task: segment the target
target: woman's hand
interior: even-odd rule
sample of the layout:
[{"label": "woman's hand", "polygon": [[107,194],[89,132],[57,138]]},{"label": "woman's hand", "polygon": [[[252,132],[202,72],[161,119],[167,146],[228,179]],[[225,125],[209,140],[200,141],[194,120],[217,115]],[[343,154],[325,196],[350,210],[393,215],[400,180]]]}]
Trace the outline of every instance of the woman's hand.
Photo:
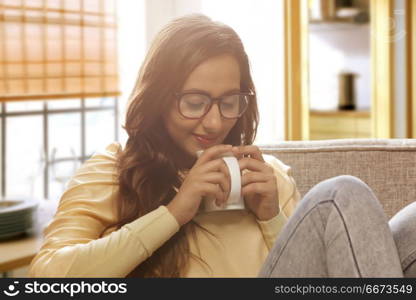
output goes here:
[{"label": "woman's hand", "polygon": [[220,156],[226,152],[231,152],[232,145],[216,145],[204,151],[202,155],[198,159],[185,178],[177,194],[167,206],[168,209],[177,220],[180,225],[187,223],[194,217],[198,210],[202,197],[209,196],[215,196],[217,203],[215,204],[220,205],[227,200],[230,189],[230,182],[228,168]]},{"label": "woman's hand", "polygon": [[241,171],[245,169],[249,170],[251,172],[247,172],[242,175],[242,194],[244,197],[246,207],[252,211],[259,220],[268,220],[274,217],[280,212],[277,185],[275,176],[272,167],[266,164],[258,147],[253,145],[234,147],[232,148],[233,154],[238,158]]}]

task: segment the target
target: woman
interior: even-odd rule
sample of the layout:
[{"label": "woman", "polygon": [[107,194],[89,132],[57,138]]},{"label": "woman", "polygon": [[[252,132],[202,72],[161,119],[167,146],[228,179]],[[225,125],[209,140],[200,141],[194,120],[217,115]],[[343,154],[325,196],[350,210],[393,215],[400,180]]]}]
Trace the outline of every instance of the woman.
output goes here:
[{"label": "woman", "polygon": [[[63,277],[255,277],[261,269],[260,276],[403,276],[396,247],[380,206],[366,186],[355,178],[340,177],[316,186],[302,201],[285,227],[286,220],[294,211],[299,199],[299,194],[289,172],[290,168],[275,158],[262,154],[256,146],[252,146],[258,123],[255,89],[250,74],[248,59],[240,39],[232,29],[200,15],[191,15],[172,21],[156,37],[143,64],[129,104],[125,123],[128,139],[124,149],[117,143],[111,144],[105,151],[97,153],[78,170],[61,199],[57,214],[45,230],[45,241],[40,251],[31,264],[30,275]],[[355,246],[343,238],[350,229],[333,214],[333,203],[342,203],[347,213],[354,216],[356,211],[374,216],[375,222],[369,225],[363,220],[368,230],[376,233],[367,237],[369,242],[377,241],[386,259],[378,263],[376,269],[357,273],[357,265],[350,262],[336,266],[323,254],[328,253],[336,257],[338,250],[348,244],[354,257]],[[218,204],[226,201],[230,188],[228,171],[220,156],[230,151],[238,158],[242,176],[242,191],[247,209],[209,213],[198,211],[203,197],[214,196]],[[368,250],[359,248],[358,259],[362,256],[364,267]],[[313,250],[306,256],[305,241]],[[352,201],[350,196],[362,198],[359,203]],[[350,189],[360,194],[349,195]],[[204,150],[198,159],[195,153]],[[322,247],[328,240],[330,245]]]}]

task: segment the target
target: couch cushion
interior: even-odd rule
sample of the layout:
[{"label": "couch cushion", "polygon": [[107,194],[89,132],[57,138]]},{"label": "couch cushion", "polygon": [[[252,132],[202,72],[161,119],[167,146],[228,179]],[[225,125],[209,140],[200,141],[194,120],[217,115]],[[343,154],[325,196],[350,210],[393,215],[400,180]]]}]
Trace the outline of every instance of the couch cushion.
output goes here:
[{"label": "couch cushion", "polygon": [[382,204],[388,217],[392,216],[403,207],[409,203],[416,200],[416,139],[346,139],[344,140],[310,141],[296,141],[282,142],[271,145],[259,145],[264,153],[273,155],[285,163],[292,167],[292,174],[297,183],[299,191],[303,195],[314,185],[325,179],[340,175],[352,175],[358,177],[370,186]]}]

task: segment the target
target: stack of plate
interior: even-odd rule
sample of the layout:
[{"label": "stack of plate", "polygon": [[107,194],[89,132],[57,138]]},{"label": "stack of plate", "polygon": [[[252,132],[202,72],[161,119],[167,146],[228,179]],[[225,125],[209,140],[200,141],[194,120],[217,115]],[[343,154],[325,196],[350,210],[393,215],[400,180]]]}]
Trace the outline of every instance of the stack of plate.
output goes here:
[{"label": "stack of plate", "polygon": [[8,239],[22,234],[28,232],[32,230],[35,224],[35,218],[37,210],[38,201],[31,199],[18,200],[16,199],[0,199],[0,240]]}]

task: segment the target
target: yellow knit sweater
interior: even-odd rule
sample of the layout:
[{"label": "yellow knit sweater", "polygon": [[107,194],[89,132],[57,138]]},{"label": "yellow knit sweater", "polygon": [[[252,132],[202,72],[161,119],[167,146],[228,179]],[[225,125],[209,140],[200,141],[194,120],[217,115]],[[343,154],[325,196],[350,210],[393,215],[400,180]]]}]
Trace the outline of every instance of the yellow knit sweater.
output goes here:
[{"label": "yellow knit sweater", "polygon": [[[44,230],[44,242],[39,252],[31,262],[29,276],[36,277],[124,277],[148,257],[179,230],[179,225],[174,217],[164,205],[126,225],[117,230],[106,232],[104,237],[98,238],[104,227],[116,221],[116,198],[119,191],[115,166],[118,154],[121,150],[120,144],[112,143],[83,164],[68,184],[68,188],[62,195],[58,209],[53,219]],[[277,182],[281,212],[269,221],[258,221],[251,212],[244,210],[223,211],[197,214],[193,220],[214,234],[216,239],[197,228],[197,246],[193,239],[188,237],[192,253],[202,258],[207,263],[208,267],[191,257],[188,269],[183,271],[186,277],[255,277],[280,231],[299,199],[299,194],[290,173],[290,168],[272,156],[264,155],[264,160],[274,168]]]}]

